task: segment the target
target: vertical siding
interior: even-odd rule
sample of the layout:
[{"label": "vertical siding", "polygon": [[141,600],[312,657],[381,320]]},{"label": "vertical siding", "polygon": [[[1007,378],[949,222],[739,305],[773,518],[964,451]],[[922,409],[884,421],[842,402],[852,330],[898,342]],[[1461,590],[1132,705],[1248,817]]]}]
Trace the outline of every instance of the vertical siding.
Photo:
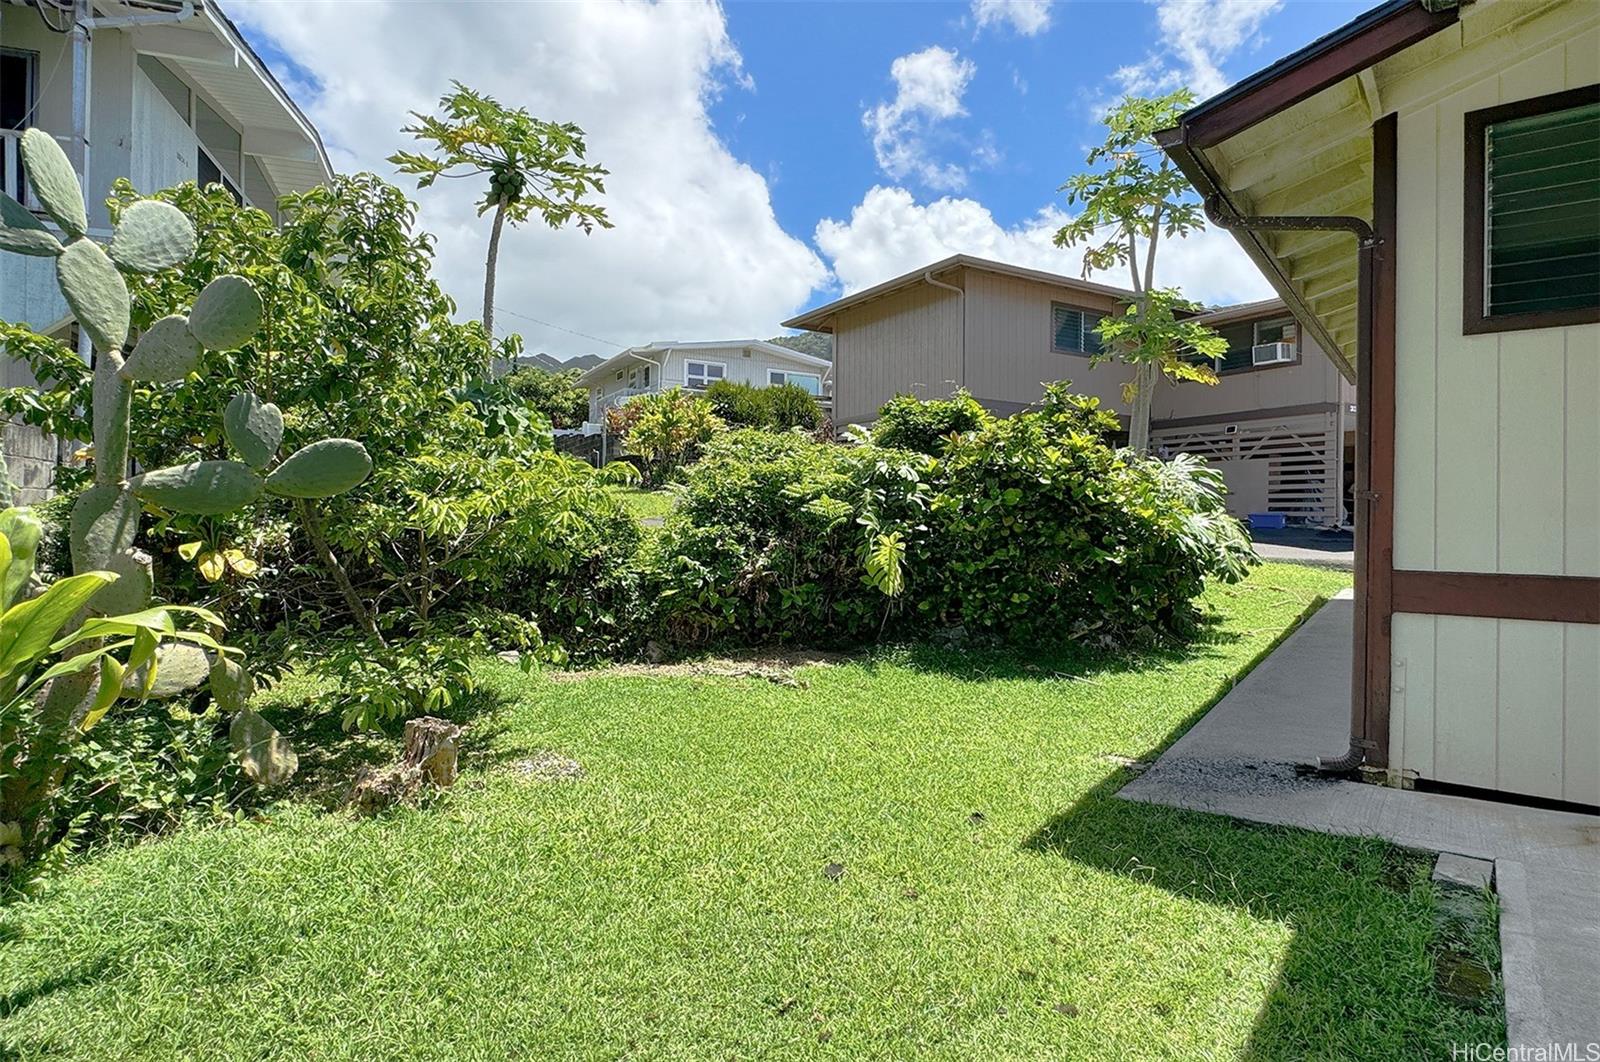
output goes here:
[{"label": "vertical siding", "polygon": [[[1340,400],[1343,380],[1333,363],[1313,340],[1302,333],[1299,360],[1292,364],[1255,369],[1223,375],[1214,386],[1185,382],[1176,384],[1164,381],[1158,384],[1152,406],[1152,417],[1156,420],[1211,416],[1321,403],[1335,404]],[[1285,311],[1262,316],[1261,321],[1290,316]]]},{"label": "vertical siding", "polygon": [[148,194],[196,178],[197,142],[184,116],[180,115],[149,78],[136,67],[133,72],[134,94],[132,113],[134,139],[129,176],[137,189]]},{"label": "vertical siding", "polygon": [[923,398],[946,397],[962,384],[961,350],[962,300],[956,293],[922,284],[844,311],[835,321],[835,422],[842,425],[873,420],[880,406],[898,393],[911,393]]},{"label": "vertical siding", "polygon": [[1422,778],[1594,805],[1600,803],[1600,628],[1594,625],[1401,614],[1394,617],[1391,752],[1393,761]]},{"label": "vertical siding", "polygon": [[1131,377],[1127,367],[1117,362],[1103,362],[1092,367],[1087,357],[1053,351],[1052,306],[1053,302],[1104,313],[1116,309],[1116,299],[1062,288],[1042,282],[967,269],[966,386],[978,399],[996,403],[1027,405],[1041,398],[1044,384],[1069,379],[1075,393],[1097,396],[1108,409],[1126,412],[1120,388]]},{"label": "vertical siding", "polygon": [[[1600,6],[1576,2],[1486,35],[1473,33],[1474,20],[1501,18],[1502,4],[1465,8],[1463,40],[1476,46],[1382,90],[1399,108],[1399,264],[1396,393],[1397,404],[1394,562],[1400,569],[1598,576],[1600,566],[1600,325],[1470,336],[1462,334],[1464,115],[1471,111],[1600,81]],[[1421,777],[1592,804],[1600,803],[1600,628],[1590,625],[1402,614],[1394,617],[1391,752],[1395,764]]]}]

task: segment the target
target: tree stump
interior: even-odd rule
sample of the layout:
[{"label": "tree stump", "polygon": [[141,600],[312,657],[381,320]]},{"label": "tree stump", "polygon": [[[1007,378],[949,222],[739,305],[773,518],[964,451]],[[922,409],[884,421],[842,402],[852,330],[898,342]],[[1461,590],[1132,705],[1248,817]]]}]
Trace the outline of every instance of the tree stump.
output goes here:
[{"label": "tree stump", "polygon": [[450,787],[458,776],[458,742],[461,732],[460,727],[445,720],[434,717],[421,717],[406,722],[404,730],[404,749],[401,759],[402,764],[419,768],[431,783],[440,787]]},{"label": "tree stump", "polygon": [[458,776],[458,749],[461,727],[433,716],[406,721],[404,732],[404,749],[397,763],[380,769],[364,768],[359,772],[345,801],[358,815],[372,815],[393,805],[414,800],[425,787],[445,788],[451,786]]}]

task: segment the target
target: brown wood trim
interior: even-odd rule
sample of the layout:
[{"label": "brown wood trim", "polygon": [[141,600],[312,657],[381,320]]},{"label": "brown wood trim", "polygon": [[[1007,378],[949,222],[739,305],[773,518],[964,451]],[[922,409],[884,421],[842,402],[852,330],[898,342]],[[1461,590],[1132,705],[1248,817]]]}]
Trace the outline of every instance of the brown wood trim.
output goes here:
[{"label": "brown wood trim", "polygon": [[1600,624],[1600,578],[1590,577],[1401,570],[1393,572],[1393,610],[1397,612],[1589,624]]},{"label": "brown wood trim", "polygon": [[1243,423],[1320,413],[1336,412],[1340,403],[1332,402],[1319,402],[1260,409],[1237,411],[1227,411],[1211,414],[1151,421],[1151,429],[1169,429],[1214,424]]},{"label": "brown wood trim", "polygon": [[1400,5],[1367,26],[1357,25],[1341,39],[1337,34],[1268,69],[1259,83],[1238,86],[1242,91],[1230,98],[1225,96],[1210,107],[1204,105],[1183,126],[1183,138],[1194,150],[1212,147],[1456,22],[1459,14],[1454,7],[1432,12],[1420,3]]},{"label": "brown wood trim", "polygon": [[1464,146],[1463,335],[1571,326],[1600,322],[1600,305],[1550,311],[1486,316],[1486,212],[1487,208],[1486,127],[1496,122],[1538,115],[1600,101],[1600,83],[1472,111],[1464,114]]},{"label": "brown wood trim", "polygon": [[[1365,493],[1367,502],[1364,522],[1357,518],[1364,544],[1364,583],[1365,597],[1362,666],[1364,733],[1368,745],[1367,763],[1378,768],[1389,767],[1392,595],[1396,404],[1395,392],[1398,221],[1397,214],[1397,115],[1388,114],[1372,125],[1374,246],[1367,260],[1367,279],[1360,294],[1367,307],[1365,324],[1367,363],[1360,375],[1367,379],[1367,396],[1358,399],[1358,421],[1365,417],[1366,432],[1358,431],[1358,500]],[[1364,435],[1367,442],[1362,483],[1359,445]]]}]

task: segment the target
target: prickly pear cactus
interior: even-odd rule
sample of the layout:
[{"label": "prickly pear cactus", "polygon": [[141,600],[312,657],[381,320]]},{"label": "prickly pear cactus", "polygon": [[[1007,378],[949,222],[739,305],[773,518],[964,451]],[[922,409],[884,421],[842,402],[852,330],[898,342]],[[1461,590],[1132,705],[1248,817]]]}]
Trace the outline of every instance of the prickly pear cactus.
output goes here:
[{"label": "prickly pear cactus", "polygon": [[[122,612],[144,607],[151,595],[150,558],[133,546],[142,504],[170,512],[212,515],[238,510],[267,491],[296,499],[329,497],[352,489],[368,476],[372,462],[360,442],[334,438],[310,444],[280,461],[284,417],[277,407],[248,392],[235,396],[223,414],[226,438],[241,460],[211,460],[148,471],[128,480],[130,421],[134,382],[159,385],[180,381],[198,368],[203,350],[229,350],[249,342],[261,325],[263,302],[249,279],[236,275],[217,276],[199,293],[188,315],[174,314],[155,322],[124,357],[130,329],[130,295],[122,271],[146,274],[181,265],[195,253],[196,235],[188,217],[171,205],[151,199],[132,204],[121,216],[107,251],[87,237],[87,212],[74,169],[53,137],[34,127],[21,137],[21,153],[33,195],[66,237],[65,243],[17,200],[0,194],[0,251],[56,259],[57,285],[98,352],[93,383],[94,484],[79,497],[70,516],[69,532],[74,571],[113,570],[122,576],[90,603],[95,612]],[[251,686],[249,675],[237,663],[175,652],[138,680],[147,695],[175,695],[209,678],[218,703],[233,713],[239,754],[263,776],[279,782],[293,770],[294,756],[280,736],[245,707]],[[83,673],[80,691],[67,682],[50,697],[70,700],[87,692],[90,675]],[[8,571],[0,571],[0,594],[22,592]]]}]

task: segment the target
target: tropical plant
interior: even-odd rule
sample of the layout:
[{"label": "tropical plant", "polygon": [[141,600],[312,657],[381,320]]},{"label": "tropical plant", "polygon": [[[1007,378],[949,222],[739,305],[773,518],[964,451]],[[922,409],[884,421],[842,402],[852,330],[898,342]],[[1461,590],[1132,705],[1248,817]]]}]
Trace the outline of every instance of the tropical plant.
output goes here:
[{"label": "tropical plant", "polygon": [[793,428],[816,429],[823,420],[822,410],[816,398],[798,385],[787,383],[775,386],[759,387],[740,381],[720,380],[711,384],[703,394],[719,418],[729,425],[787,430]]},{"label": "tropical plant", "polygon": [[[42,528],[28,510],[12,508],[0,512],[0,870],[16,867],[37,857],[54,842],[55,804],[76,738],[96,725],[119,699],[160,695],[176,685],[164,672],[175,668],[180,684],[188,662],[166,651],[175,645],[215,654],[217,669],[236,667],[225,649],[204,631],[177,629],[174,614],[188,614],[218,630],[221,620],[203,608],[172,606],[146,608],[126,614],[81,618],[93,600],[103,599],[125,577],[109,570],[90,570],[54,581],[30,598],[35,552]],[[63,718],[56,718],[44,694],[52,687],[81,676],[90,680],[83,688],[90,693]]]},{"label": "tropical plant", "polygon": [[[244,388],[211,414],[234,456],[194,460],[129,475],[132,404],[136,384],[161,386],[181,381],[198,368],[205,350],[234,350],[252,339],[263,321],[263,300],[249,278],[227,272],[208,281],[185,312],[173,312],[149,323],[125,357],[134,322],[127,274],[156,278],[195,256],[196,232],[188,216],[168,202],[154,199],[120,204],[108,250],[88,238],[84,198],[72,166],[53,137],[35,127],[20,139],[31,191],[69,238],[65,245],[15,200],[0,197],[0,249],[54,259],[61,293],[97,351],[89,393],[94,471],[93,484],[77,496],[68,523],[74,573],[112,572],[120,577],[96,589],[82,604],[97,613],[139,613],[151,600],[153,579],[151,556],[134,546],[142,512],[218,516],[241,509],[267,493],[291,500],[328,567],[338,570],[306,502],[345,493],[366,478],[372,463],[362,444],[349,438],[324,438],[281,456],[285,416],[271,400],[271,372],[264,377],[268,398]],[[196,684],[209,675],[214,698],[233,713],[240,753],[248,765],[261,747],[276,749],[281,738],[246,706],[251,679],[235,661],[220,656],[212,666],[188,665]],[[67,747],[98,668],[62,672],[45,695],[39,719],[47,749]],[[287,756],[251,772],[267,781]],[[91,618],[79,630],[102,623]]]},{"label": "tropical plant", "polygon": [[952,436],[978,430],[990,421],[989,413],[964,388],[956,390],[949,399],[924,400],[911,395],[898,395],[882,406],[871,434],[873,441],[882,446],[911,450],[936,456],[942,452]]},{"label": "tropical plant", "polygon": [[1091,170],[1071,177],[1062,187],[1069,206],[1081,204],[1081,211],[1055,233],[1054,244],[1064,248],[1083,243],[1083,275],[1127,266],[1135,298],[1120,314],[1106,315],[1096,327],[1104,350],[1092,360],[1114,357],[1130,364],[1135,372],[1123,395],[1131,407],[1129,446],[1142,453],[1148,449],[1151,400],[1159,375],[1213,385],[1217,378],[1206,361],[1226,353],[1226,341],[1190,316],[1200,308],[1173,289],[1155,287],[1158,245],[1162,237],[1181,237],[1204,228],[1204,216],[1185,177],[1155,142],[1155,132],[1172,127],[1195,98],[1187,89],[1154,98],[1126,97],[1105,119],[1108,130],[1104,143],[1089,150],[1086,161]]},{"label": "tropical plant", "polygon": [[403,173],[418,175],[418,188],[431,186],[438,178],[469,178],[488,174],[490,183],[478,207],[478,215],[495,212],[486,257],[482,322],[486,334],[493,338],[494,296],[500,237],[506,220],[515,226],[536,213],[553,229],[575,222],[583,232],[612,227],[603,207],[586,200],[591,194],[604,192],[605,168],[585,162],[586,146],[584,131],[575,124],[550,122],[533,116],[522,108],[511,109],[455,80],[451,91],[438,101],[444,118],[412,112],[415,123],[400,130],[432,145],[431,153],[397,152],[388,159]]},{"label": "tropical plant", "polygon": [[588,417],[588,391],[575,382],[581,374],[579,370],[552,372],[527,366],[517,368],[503,377],[501,382],[515,395],[549,420],[552,427],[560,429],[570,429],[580,427]]},{"label": "tropical plant", "polygon": [[623,443],[627,451],[641,458],[643,479],[647,485],[656,486],[678,469],[692,461],[703,446],[725,427],[706,399],[675,388],[636,396],[621,406],[608,409],[608,430]]}]

